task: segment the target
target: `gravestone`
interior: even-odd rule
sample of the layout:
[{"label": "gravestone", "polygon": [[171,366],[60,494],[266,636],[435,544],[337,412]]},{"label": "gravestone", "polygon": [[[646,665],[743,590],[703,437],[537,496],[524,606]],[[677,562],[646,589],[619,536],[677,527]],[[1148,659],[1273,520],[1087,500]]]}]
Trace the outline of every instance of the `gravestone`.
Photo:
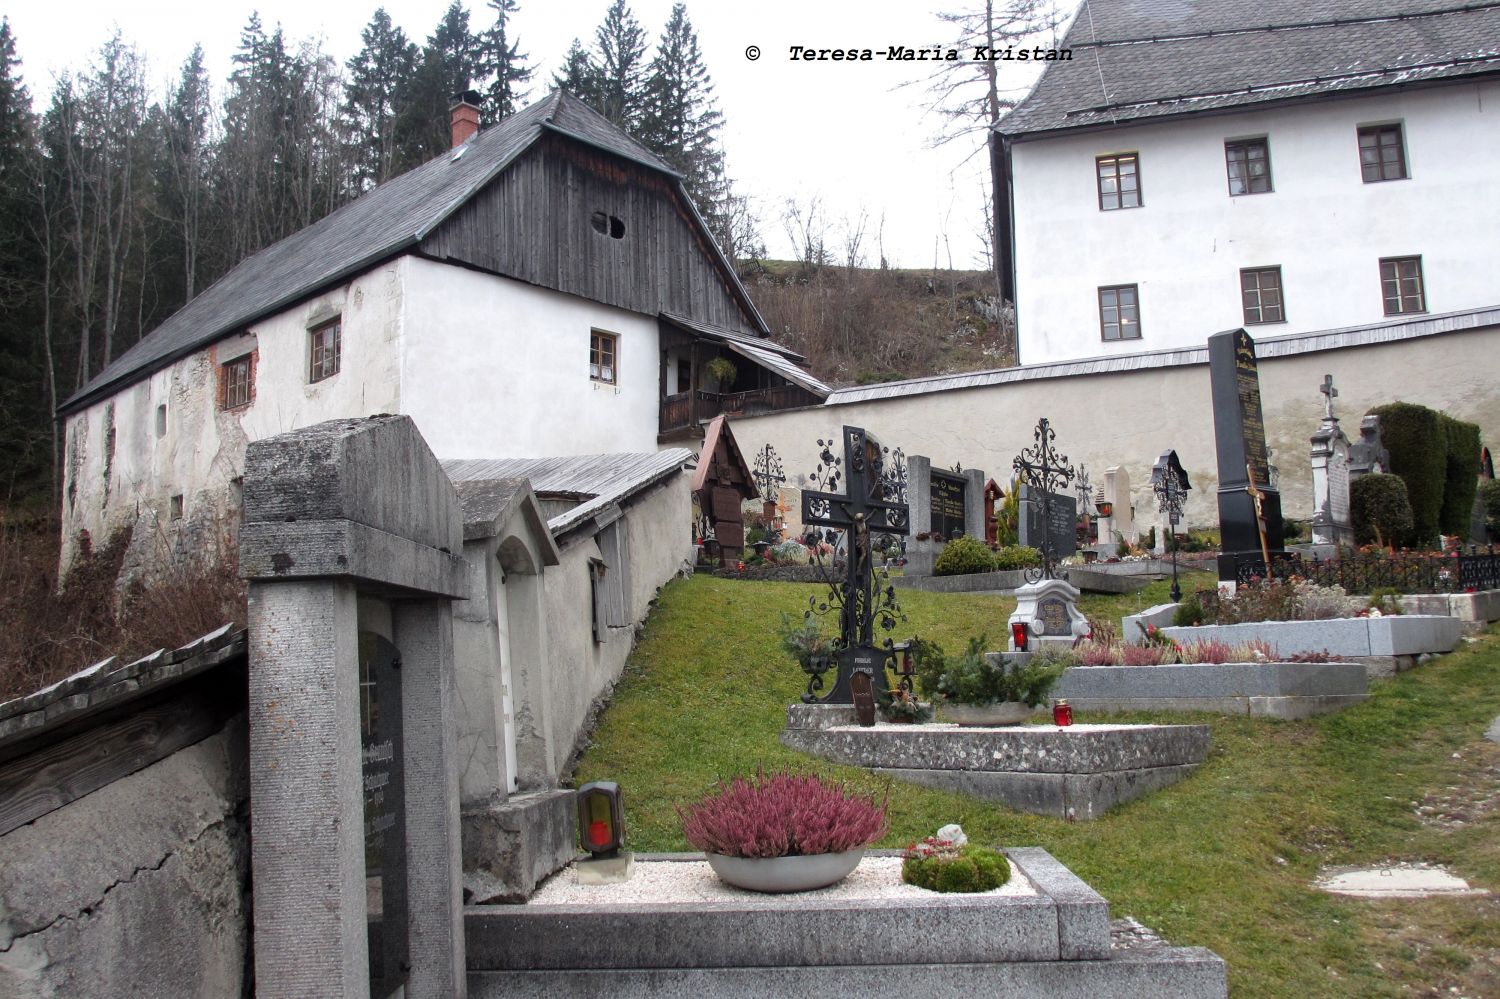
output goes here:
[{"label": "gravestone", "polygon": [[1367,474],[1382,474],[1390,468],[1389,451],[1383,446],[1379,418],[1376,414],[1367,414],[1360,422],[1360,439],[1350,445],[1349,466],[1351,481]]},{"label": "gravestone", "polygon": [[1159,556],[1167,551],[1167,537],[1178,535],[1191,485],[1187,473],[1174,449],[1169,449],[1159,456],[1152,470],[1152,491],[1157,498],[1156,539],[1155,551]]},{"label": "gravestone", "polygon": [[965,532],[965,505],[967,481],[961,476],[941,471],[931,471],[930,476],[929,499],[930,506],[929,531],[940,535],[942,539],[949,540],[962,536]]},{"label": "gravestone", "polygon": [[407,416],[332,421],[251,443],[246,450],[240,569],[249,583],[249,710],[256,995],[262,996],[368,996],[445,997],[464,994],[465,976],[451,601],[468,596],[467,566],[462,558],[463,522],[455,490]]},{"label": "gravestone", "polygon": [[1326,375],[1319,390],[1325,397],[1325,412],[1320,428],[1310,437],[1314,512],[1311,521],[1312,540],[1314,544],[1332,546],[1353,545],[1354,538],[1350,514],[1350,445],[1333,411],[1333,400],[1338,394],[1330,375]]},{"label": "gravestone", "polygon": [[[823,686],[822,674],[812,674],[802,700],[808,703],[852,704],[851,678],[858,672],[883,685],[890,650],[874,645],[874,624],[882,595],[875,585],[871,538],[877,533],[906,534],[909,528],[909,510],[901,491],[905,484],[886,474],[886,450],[860,427],[844,426],[839,440],[820,441],[822,460],[813,479],[826,488],[802,492],[802,522],[809,526],[841,529],[845,536],[845,573],[842,582],[833,585],[827,605],[839,608],[840,632],[835,656],[837,673],[833,687],[825,697],[817,697]],[[845,484],[842,492],[835,491],[841,481]]]},{"label": "gravestone", "polygon": [[1124,466],[1113,466],[1106,469],[1101,487],[1104,501],[1110,508],[1109,515],[1100,514],[1097,531],[1098,537],[1097,550],[1102,557],[1115,556],[1121,539],[1132,545],[1139,544],[1139,533],[1135,522],[1129,475]]},{"label": "gravestone", "polygon": [[[983,471],[933,469],[930,457],[921,455],[901,456],[899,451],[892,451],[892,458],[902,461],[903,474],[900,493],[909,505],[905,576],[931,576],[934,559],[946,541],[965,535],[982,540],[986,539],[987,521]],[[917,535],[936,535],[930,539],[919,539]]]},{"label": "gravestone", "polygon": [[[1077,501],[1074,495],[1052,492],[1049,503],[1044,503],[1039,490],[1034,490],[1028,485],[1020,484],[1019,544],[1041,550],[1049,542],[1055,559],[1061,560],[1074,554],[1077,549]],[[1043,524],[1044,508],[1048,508],[1049,523]]]},{"label": "gravestone", "polygon": [[1269,562],[1285,555],[1279,493],[1270,486],[1270,463],[1267,449],[1254,342],[1243,328],[1209,336],[1210,383],[1213,403],[1218,477],[1218,507],[1222,546],[1218,562],[1219,583],[1231,586],[1253,575],[1266,576]]},{"label": "gravestone", "polygon": [[1007,629],[1010,635],[1006,650],[1012,653],[1018,652],[1015,637],[1015,624],[1025,625],[1027,638],[1027,652],[1048,645],[1071,647],[1076,640],[1089,634],[1090,628],[1086,617],[1076,605],[1081,592],[1065,579],[1046,578],[1019,587],[1015,592],[1017,607],[1007,620]]}]

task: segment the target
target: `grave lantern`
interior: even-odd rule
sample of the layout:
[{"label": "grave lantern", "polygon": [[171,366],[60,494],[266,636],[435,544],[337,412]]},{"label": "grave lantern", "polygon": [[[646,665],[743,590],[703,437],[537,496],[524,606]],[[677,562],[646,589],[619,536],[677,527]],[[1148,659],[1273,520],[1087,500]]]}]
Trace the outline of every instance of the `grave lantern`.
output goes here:
[{"label": "grave lantern", "polygon": [[1023,621],[1016,621],[1011,623],[1012,636],[1012,640],[1014,647],[1014,651],[1023,652],[1028,650],[1028,645],[1029,629],[1027,623]]},{"label": "grave lantern", "polygon": [[623,846],[623,812],[619,784],[612,781],[598,781],[585,784],[578,790],[577,801],[579,832],[583,848],[595,857],[612,856]]}]

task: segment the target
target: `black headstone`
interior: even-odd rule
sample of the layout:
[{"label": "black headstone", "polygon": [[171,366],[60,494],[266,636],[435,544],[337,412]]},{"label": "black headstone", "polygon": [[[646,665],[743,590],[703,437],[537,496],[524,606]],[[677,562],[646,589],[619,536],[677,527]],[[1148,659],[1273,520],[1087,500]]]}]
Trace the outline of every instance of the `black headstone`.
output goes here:
[{"label": "black headstone", "polygon": [[965,533],[965,516],[966,480],[960,476],[934,470],[930,474],[930,506],[931,512],[929,530],[938,534],[944,539],[957,538]]},{"label": "black headstone", "polygon": [[1208,340],[1219,483],[1218,504],[1222,546],[1218,565],[1220,581],[1234,581],[1248,574],[1265,575],[1261,535],[1252,488],[1259,492],[1266,547],[1272,560],[1285,553],[1279,493],[1269,485],[1269,465],[1254,343],[1243,328],[1211,335]]},{"label": "black headstone", "polygon": [[1043,507],[1040,492],[1022,483],[1018,529],[1020,544],[1042,550],[1044,535],[1050,535],[1053,558],[1059,560],[1075,554],[1077,542],[1077,499],[1074,495],[1052,493],[1050,507],[1051,527],[1043,529]]}]

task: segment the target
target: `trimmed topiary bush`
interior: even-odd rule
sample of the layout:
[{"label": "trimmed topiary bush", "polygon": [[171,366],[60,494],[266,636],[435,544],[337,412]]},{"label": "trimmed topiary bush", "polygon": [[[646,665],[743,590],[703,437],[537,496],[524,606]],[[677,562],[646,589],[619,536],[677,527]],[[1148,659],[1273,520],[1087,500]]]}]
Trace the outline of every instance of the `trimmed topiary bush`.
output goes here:
[{"label": "trimmed topiary bush", "polygon": [[1412,533],[1413,511],[1407,495],[1407,484],[1397,475],[1373,474],[1360,477],[1351,483],[1350,494],[1351,519],[1357,544],[1399,544]]},{"label": "trimmed topiary bush", "polygon": [[1481,435],[1478,425],[1440,414],[1446,445],[1445,481],[1439,521],[1441,532],[1445,535],[1458,535],[1463,541],[1468,541],[1473,506],[1480,468]]},{"label": "trimmed topiary bush", "polygon": [[1381,530],[1385,543],[1401,546],[1428,546],[1436,543],[1443,509],[1443,494],[1447,474],[1446,439],[1444,435],[1442,414],[1421,405],[1399,402],[1370,410],[1379,417],[1382,442],[1389,452],[1392,472],[1404,481],[1412,519],[1412,527],[1397,537]]},{"label": "trimmed topiary bush", "polygon": [[1016,545],[1007,545],[994,553],[994,565],[997,570],[1006,571],[1018,570],[1041,565],[1041,554],[1038,549],[1028,546]]},{"label": "trimmed topiary bush", "polygon": [[933,573],[937,576],[943,576],[987,572],[995,570],[995,556],[983,542],[968,536],[962,536],[947,543],[934,564]]}]

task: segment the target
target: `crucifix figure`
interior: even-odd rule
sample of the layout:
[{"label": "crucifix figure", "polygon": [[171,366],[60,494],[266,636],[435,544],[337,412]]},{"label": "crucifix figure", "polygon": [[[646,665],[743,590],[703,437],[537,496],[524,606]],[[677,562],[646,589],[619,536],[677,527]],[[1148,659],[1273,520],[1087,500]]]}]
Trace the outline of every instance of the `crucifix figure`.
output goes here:
[{"label": "crucifix figure", "polygon": [[[840,632],[837,680],[822,703],[853,703],[850,678],[857,671],[883,683],[887,651],[874,648],[874,622],[878,597],[875,591],[871,544],[872,533],[906,534],[909,514],[907,505],[894,496],[890,478],[884,474],[883,448],[861,428],[844,426],[842,438],[842,459],[832,452],[833,441],[823,442],[823,465],[819,467],[828,490],[802,492],[802,519],[805,525],[837,528],[846,531],[845,578],[836,588],[834,600],[840,608]],[[814,675],[802,700],[812,702],[823,685],[821,675]],[[842,473],[847,476],[845,492],[834,492]]]},{"label": "crucifix figure", "polygon": [[1334,386],[1331,374],[1325,374],[1325,378],[1319,388],[1320,393],[1325,396],[1325,421],[1336,421],[1333,411],[1333,400],[1340,394]]},{"label": "crucifix figure", "polygon": [[1272,566],[1269,554],[1266,525],[1262,502],[1263,494],[1258,488],[1255,481],[1253,466],[1247,463],[1246,467],[1248,482],[1246,491],[1253,501],[1256,521],[1267,577],[1269,578]]},{"label": "crucifix figure", "polygon": [[1042,565],[1040,570],[1027,570],[1027,580],[1034,582],[1042,578],[1055,578],[1056,558],[1052,543],[1051,513],[1053,492],[1066,489],[1077,474],[1066,456],[1058,453],[1053,445],[1056,433],[1050,427],[1048,419],[1044,417],[1039,420],[1034,432],[1035,446],[1024,450],[1013,462],[1013,469],[1030,490],[1039,493],[1042,519]]}]

